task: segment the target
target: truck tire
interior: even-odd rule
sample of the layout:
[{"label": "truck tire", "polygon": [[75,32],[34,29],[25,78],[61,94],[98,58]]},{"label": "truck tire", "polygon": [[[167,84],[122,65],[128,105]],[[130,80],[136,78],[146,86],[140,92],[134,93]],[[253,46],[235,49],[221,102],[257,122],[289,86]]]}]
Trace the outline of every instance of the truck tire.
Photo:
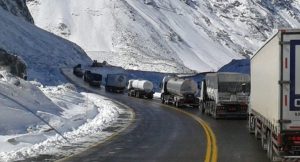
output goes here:
[{"label": "truck tire", "polygon": [[140,95],[138,91],[136,93],[136,97],[139,98],[140,98]]},{"label": "truck tire", "polygon": [[255,120],[255,126],[254,133],[255,137],[257,140],[261,138],[261,134],[258,127],[257,122],[258,124],[257,120],[258,121],[257,117]]},{"label": "truck tire", "polygon": [[253,115],[249,115],[248,124],[248,130],[250,134],[254,134],[255,126],[255,119]]},{"label": "truck tire", "polygon": [[214,115],[214,102],[212,101],[210,101],[210,108],[209,115],[212,116]]},{"label": "truck tire", "polygon": [[261,136],[260,134],[261,138],[261,145],[263,149],[263,150],[267,150],[267,141],[266,137],[267,139],[266,135],[265,135],[263,130],[261,130]]},{"label": "truck tire", "polygon": [[199,110],[203,115],[205,111],[204,107],[204,104],[205,103],[201,102],[199,104]]},{"label": "truck tire", "polygon": [[153,99],[153,94],[149,95],[146,97],[149,99]]},{"label": "truck tire", "polygon": [[267,135],[267,153],[268,157],[271,162],[274,162],[275,159],[273,147],[272,134],[272,133],[270,130]]},{"label": "truck tire", "polygon": [[175,101],[175,107],[180,108],[180,105],[178,101]]},{"label": "truck tire", "polygon": [[209,116],[210,106],[208,102],[206,102],[204,106],[205,106],[205,110],[204,108],[205,114]]},{"label": "truck tire", "polygon": [[161,94],[161,103],[164,104],[165,104],[164,94]]}]

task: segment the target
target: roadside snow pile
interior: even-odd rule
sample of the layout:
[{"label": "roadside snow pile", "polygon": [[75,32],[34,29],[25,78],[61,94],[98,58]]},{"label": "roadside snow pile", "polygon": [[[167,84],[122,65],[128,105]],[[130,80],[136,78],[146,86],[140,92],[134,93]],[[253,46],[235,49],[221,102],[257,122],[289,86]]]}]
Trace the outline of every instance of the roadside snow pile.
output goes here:
[{"label": "roadside snow pile", "polygon": [[[0,87],[0,112],[1,116],[0,121],[0,161],[11,161],[20,160],[44,154],[55,155],[55,156],[65,154],[63,147],[75,145],[88,139],[92,135],[100,132],[112,124],[122,112],[113,102],[95,94],[85,93],[80,93],[76,92],[76,88],[71,84],[66,84],[55,87],[43,87],[40,83],[33,81],[31,83],[11,76],[5,72],[1,72]],[[59,136],[57,132],[64,136]],[[105,134],[100,137],[105,138]],[[44,122],[39,119],[40,117]]]},{"label": "roadside snow pile", "polygon": [[[39,89],[30,83],[16,77],[12,76],[8,73],[2,73],[3,78],[0,79],[0,108],[1,113],[0,124],[0,131],[1,135],[18,134],[24,133],[28,131],[32,131],[34,123],[35,124],[41,125],[43,123],[36,117],[33,115],[55,114],[59,115],[63,110],[51,102]],[[26,110],[29,109],[30,111]]]}]

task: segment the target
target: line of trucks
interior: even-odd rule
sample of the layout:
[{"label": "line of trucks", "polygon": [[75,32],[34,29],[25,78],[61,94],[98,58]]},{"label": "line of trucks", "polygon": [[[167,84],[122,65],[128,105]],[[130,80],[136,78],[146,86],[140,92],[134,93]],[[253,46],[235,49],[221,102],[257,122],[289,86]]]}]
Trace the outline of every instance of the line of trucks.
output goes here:
[{"label": "line of trucks", "polygon": [[[107,74],[104,80],[105,82],[105,90],[107,91],[119,93],[123,93],[126,88],[127,80],[127,76],[124,74],[121,73],[117,74]],[[102,75],[97,73],[92,72],[89,70],[84,70],[82,69],[80,63],[73,68],[73,74],[76,76],[81,78],[91,86],[98,87],[100,88],[102,83]]]},{"label": "line of trucks", "polygon": [[[246,74],[224,72],[212,73],[207,73],[202,81],[197,83],[192,79],[184,79],[174,75],[164,77],[160,86],[161,90],[161,102],[164,104],[171,104],[177,107],[187,106],[199,108],[200,111],[217,119],[220,118],[231,117],[248,118],[248,124],[249,132],[254,134],[255,138],[259,139],[262,147],[267,153],[268,158],[272,161],[296,159],[300,160],[300,30],[296,29],[280,30],[263,45],[250,60],[251,64],[251,77]],[[127,88],[129,96],[152,99],[153,97],[153,85],[150,81],[144,80],[129,80]],[[112,85],[109,85],[111,79],[106,78],[107,89],[112,89]],[[123,77],[124,82],[121,91],[125,90],[126,79]]]},{"label": "line of trucks", "polygon": [[208,73],[198,87],[201,93],[198,101],[195,94],[196,94],[195,82],[172,77],[165,77],[162,83],[162,91],[161,99],[162,103],[171,103],[178,107],[182,105],[189,105],[194,106],[198,104],[200,111],[216,118],[227,117],[241,117],[248,118],[248,123],[249,132],[253,134],[260,142],[263,149],[265,150],[270,161],[300,161],[300,29],[283,29],[274,34],[256,53],[250,60],[251,70],[251,77],[245,74],[231,73]]}]

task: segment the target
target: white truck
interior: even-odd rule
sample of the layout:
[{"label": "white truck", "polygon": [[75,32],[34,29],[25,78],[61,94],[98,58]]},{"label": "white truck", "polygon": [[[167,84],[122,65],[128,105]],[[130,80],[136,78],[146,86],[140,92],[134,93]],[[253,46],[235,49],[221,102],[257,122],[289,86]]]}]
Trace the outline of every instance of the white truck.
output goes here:
[{"label": "white truck", "polygon": [[201,82],[200,101],[199,108],[201,112],[212,116],[217,119],[218,118],[234,117],[241,118],[247,118],[248,114],[248,107],[250,91],[250,76],[247,74],[236,73],[224,72],[219,72],[217,73],[210,73],[206,74],[205,79]]},{"label": "white truck", "polygon": [[251,59],[251,93],[250,100],[249,123],[249,131],[255,134],[256,139],[260,139],[263,149],[267,150],[267,155],[271,161],[278,160],[296,159],[300,160],[300,78],[300,30],[294,29],[288,29],[284,30],[280,30],[265,43],[256,53]]},{"label": "white truck", "polygon": [[196,96],[196,95],[198,91],[197,84],[194,80],[190,79],[185,79],[179,78],[176,76],[165,76],[163,79],[161,86],[162,90],[161,91],[161,102],[165,104],[172,104],[176,106],[176,107],[180,107],[184,105],[189,106],[198,107],[199,103],[199,99]]},{"label": "white truck", "polygon": [[105,79],[105,89],[106,91],[115,92],[123,93],[126,87],[127,81],[127,76],[125,74],[119,73],[121,74],[107,74],[106,78]]},{"label": "white truck", "polygon": [[153,83],[151,81],[145,80],[130,80],[129,79],[127,88],[128,90],[128,96],[133,96],[139,98],[143,98],[145,97],[149,99],[153,99],[153,93],[154,95],[153,87]]}]

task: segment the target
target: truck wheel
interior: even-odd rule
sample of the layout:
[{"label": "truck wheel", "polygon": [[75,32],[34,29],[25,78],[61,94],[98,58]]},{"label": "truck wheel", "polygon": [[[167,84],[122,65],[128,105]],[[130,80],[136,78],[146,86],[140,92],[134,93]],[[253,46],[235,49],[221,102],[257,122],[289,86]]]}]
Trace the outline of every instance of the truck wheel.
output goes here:
[{"label": "truck wheel", "polygon": [[180,106],[178,101],[175,101],[175,107],[179,108]]},{"label": "truck wheel", "polygon": [[273,162],[275,159],[273,148],[272,134],[270,130],[267,135],[267,152],[268,158],[269,158],[271,162]]},{"label": "truck wheel", "polygon": [[205,110],[204,108],[205,114],[209,116],[209,112],[210,108],[208,103],[207,103],[203,106],[205,106]]},{"label": "truck wheel", "polygon": [[203,115],[205,111],[204,107],[204,103],[200,102],[202,103],[199,103],[199,110],[200,110]]},{"label": "truck wheel", "polygon": [[164,94],[161,94],[161,103],[164,104],[165,103]]},{"label": "truck wheel", "polygon": [[261,135],[258,128],[257,123],[257,119],[255,119],[255,124],[254,133],[255,137],[257,140],[260,139],[260,135]]},{"label": "truck wheel", "polygon": [[265,136],[264,131],[261,130],[261,145],[263,149],[263,150],[267,150],[267,141]]},{"label": "truck wheel", "polygon": [[250,134],[253,134],[255,129],[255,119],[253,115],[249,115],[248,124],[248,130]]},{"label": "truck wheel", "polygon": [[[214,119],[218,119],[217,116],[216,112],[213,112],[212,116]],[[214,109],[214,111],[215,111],[215,110]]]},{"label": "truck wheel", "polygon": [[146,98],[150,99],[153,99],[153,95],[150,95]]},{"label": "truck wheel", "polygon": [[136,92],[136,97],[139,98],[140,98],[140,96],[139,92]]}]

